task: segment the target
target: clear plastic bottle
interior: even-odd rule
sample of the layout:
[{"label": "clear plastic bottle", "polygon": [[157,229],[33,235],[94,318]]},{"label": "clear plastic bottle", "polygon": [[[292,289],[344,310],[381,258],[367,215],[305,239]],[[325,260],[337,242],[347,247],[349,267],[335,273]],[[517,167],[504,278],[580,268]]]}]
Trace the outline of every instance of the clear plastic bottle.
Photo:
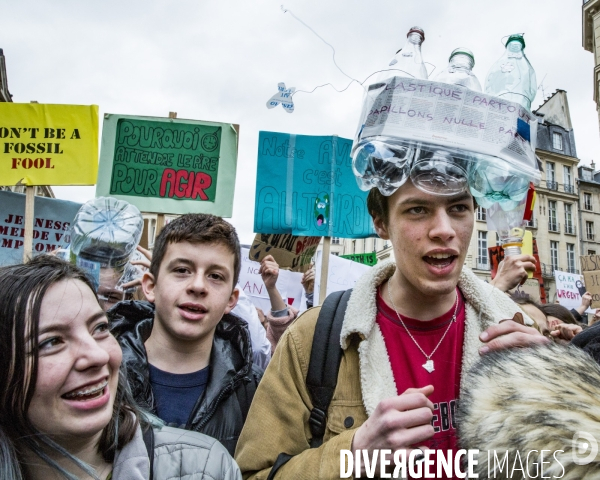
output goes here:
[{"label": "clear plastic bottle", "polygon": [[121,276],[132,253],[140,241],[144,225],[143,218],[138,208],[124,201],[108,197],[100,197],[89,201],[80,208],[74,220],[71,231],[70,257],[72,262],[88,271],[97,289],[103,283],[102,276],[106,271],[110,271],[115,280],[111,282],[111,288]]},{"label": "clear plastic bottle", "polygon": [[533,68],[524,53],[525,42],[522,34],[515,34],[510,36],[506,43],[506,49],[504,53],[491,68],[486,79],[485,86],[485,93],[518,103],[529,110],[537,92],[536,74]]},{"label": "clear plastic bottle", "polygon": [[472,71],[475,61],[473,53],[468,49],[460,47],[456,49],[451,53],[448,66],[435,77],[434,81],[463,86],[472,90],[480,92],[482,91],[481,85],[479,81]]},{"label": "clear plastic bottle", "polygon": [[389,64],[389,69],[381,72],[377,79],[378,82],[383,81],[391,77],[396,76],[412,77],[420,79],[428,79],[427,70],[423,62],[421,50],[421,45],[425,39],[425,34],[422,28],[414,26],[410,29],[407,35],[407,40],[403,48],[399,50]]}]

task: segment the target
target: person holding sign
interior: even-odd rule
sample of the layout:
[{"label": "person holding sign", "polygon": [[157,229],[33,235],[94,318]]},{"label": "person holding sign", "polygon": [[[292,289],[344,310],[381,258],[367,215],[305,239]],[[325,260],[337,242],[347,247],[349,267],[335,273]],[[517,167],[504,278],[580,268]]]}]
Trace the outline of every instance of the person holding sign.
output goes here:
[{"label": "person holding sign", "polygon": [[[391,241],[396,262],[386,262],[373,266],[355,285],[346,308],[339,339],[332,339],[333,349],[341,344],[342,351],[336,387],[328,407],[317,418],[306,382],[320,308],[310,309],[293,323],[282,337],[256,394],[236,450],[236,457],[245,479],[314,479],[339,478],[345,462],[342,451],[373,458],[373,452],[385,450],[410,452],[417,447],[424,446],[432,450],[457,451],[455,410],[457,402],[468,385],[463,382],[464,375],[481,355],[503,349],[550,343],[548,339],[531,326],[532,322],[507,295],[476,277],[464,264],[474,225],[474,201],[465,175],[438,162],[425,159],[419,163],[421,174],[416,182],[401,168],[391,173],[389,164],[381,171],[369,171],[371,186],[386,185],[384,189],[371,188],[368,198],[368,209],[379,237]],[[317,438],[310,430],[314,420],[324,426],[323,438]],[[400,179],[405,178],[389,191],[388,178]],[[512,320],[516,313],[524,319],[525,325]],[[364,462],[355,476],[365,475]],[[346,468],[352,470],[353,464],[347,461]],[[381,474],[378,463],[375,475]],[[374,169],[379,162],[370,162]]]}]

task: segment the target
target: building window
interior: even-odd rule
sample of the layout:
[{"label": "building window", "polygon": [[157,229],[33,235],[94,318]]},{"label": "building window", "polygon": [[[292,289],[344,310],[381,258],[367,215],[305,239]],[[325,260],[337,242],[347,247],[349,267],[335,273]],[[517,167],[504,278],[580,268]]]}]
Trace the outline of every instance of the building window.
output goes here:
[{"label": "building window", "polygon": [[563,141],[562,134],[558,133],[553,133],[552,139],[553,147],[556,150],[563,150]]},{"label": "building window", "polygon": [[591,193],[584,193],[584,209],[587,210],[592,210],[592,197]]},{"label": "building window", "polygon": [[596,255],[596,251],[594,250],[588,250],[588,253],[586,254],[591,255]]},{"label": "building window", "polygon": [[151,218],[150,223],[149,242],[150,243],[153,245],[155,241],[156,229],[156,220]]},{"label": "building window", "polygon": [[572,178],[572,170],[570,166],[564,166],[563,168],[564,186],[564,191],[567,193],[574,193],[574,188]]},{"label": "building window", "polygon": [[586,229],[587,239],[590,240],[594,240],[594,223],[589,221],[586,221]]},{"label": "building window", "polygon": [[572,218],[572,205],[570,204],[565,203],[564,205],[565,211],[565,233],[569,234],[573,234],[575,233]]},{"label": "building window", "polygon": [[549,162],[546,162],[547,170],[546,178],[547,188],[551,190],[557,190],[558,186],[557,182],[556,181],[555,164],[552,162],[547,161]]},{"label": "building window", "polygon": [[486,221],[486,209],[480,206],[478,206],[476,212],[476,219],[479,221]]},{"label": "building window", "polygon": [[558,230],[557,216],[556,207],[556,201],[548,201],[548,209],[549,217],[548,230],[553,232],[557,232]]},{"label": "building window", "polygon": [[335,256],[339,256],[339,252],[330,252]]},{"label": "building window", "polygon": [[559,269],[558,260],[558,242],[556,241],[550,241],[550,246],[551,268],[551,274],[554,274],[554,271]]},{"label": "building window", "polygon": [[332,237],[331,242],[333,244],[340,244],[340,238],[338,237]]},{"label": "building window", "polygon": [[575,265],[575,246],[576,245],[567,243],[567,258],[568,272],[571,273],[577,273]]},{"label": "building window", "polygon": [[489,269],[488,256],[487,235],[487,231],[478,231],[478,245],[477,268],[480,269],[487,270]]}]

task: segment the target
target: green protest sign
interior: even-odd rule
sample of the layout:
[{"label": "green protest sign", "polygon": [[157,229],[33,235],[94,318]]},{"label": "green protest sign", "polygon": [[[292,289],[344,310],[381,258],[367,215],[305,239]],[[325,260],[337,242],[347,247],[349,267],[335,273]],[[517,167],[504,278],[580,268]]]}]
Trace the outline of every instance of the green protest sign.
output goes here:
[{"label": "green protest sign", "polygon": [[141,211],[172,214],[197,213],[209,213],[231,218],[237,159],[237,132],[234,125],[209,122],[168,118],[140,117],[106,114],[104,122],[96,196],[109,196],[125,200],[137,206]]},{"label": "green protest sign", "polygon": [[348,259],[359,263],[371,266],[375,265],[377,262],[377,258],[376,253],[372,252],[372,253],[353,254],[343,255],[339,256],[342,258]]}]

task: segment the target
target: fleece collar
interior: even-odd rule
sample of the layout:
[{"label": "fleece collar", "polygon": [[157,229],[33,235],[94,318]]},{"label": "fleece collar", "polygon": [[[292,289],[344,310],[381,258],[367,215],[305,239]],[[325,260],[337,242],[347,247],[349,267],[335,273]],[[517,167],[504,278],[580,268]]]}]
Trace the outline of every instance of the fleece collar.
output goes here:
[{"label": "fleece collar", "polygon": [[[341,333],[341,347],[346,350],[350,343],[350,336],[358,334],[362,340],[358,346],[363,401],[368,415],[372,414],[380,400],[398,395],[383,336],[376,322],[377,308],[376,300],[378,287],[394,274],[396,267],[395,262],[389,261],[373,267],[357,281],[348,304]],[[507,318],[512,318],[516,312],[523,313],[515,303],[505,294],[491,285],[484,282],[473,274],[469,268],[463,268],[459,280],[458,285],[466,301],[466,314],[462,368],[466,372],[479,358],[478,350],[481,345],[479,338],[480,333],[491,325]],[[527,324],[534,322],[527,316],[523,315]],[[461,380],[461,391],[465,387]]]}]

